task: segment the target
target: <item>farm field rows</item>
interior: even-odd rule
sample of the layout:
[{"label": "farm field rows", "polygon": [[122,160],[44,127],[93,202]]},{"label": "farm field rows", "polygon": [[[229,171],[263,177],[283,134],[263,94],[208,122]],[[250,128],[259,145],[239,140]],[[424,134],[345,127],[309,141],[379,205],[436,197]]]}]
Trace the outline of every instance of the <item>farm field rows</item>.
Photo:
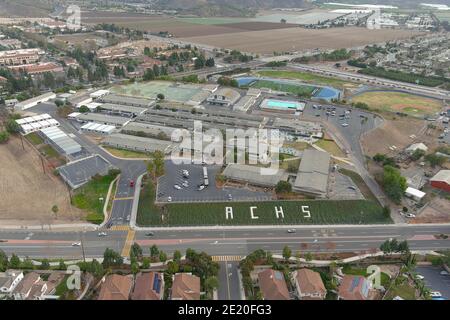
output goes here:
[{"label": "farm field rows", "polygon": [[362,102],[367,104],[371,109],[392,112],[402,112],[412,116],[422,116],[435,113],[440,111],[442,107],[441,102],[437,100],[400,92],[392,92],[379,91],[375,92],[365,92],[352,98],[352,102]]},{"label": "farm field rows", "polygon": [[240,51],[267,54],[276,51],[298,51],[312,49],[333,49],[346,47],[350,48],[369,44],[409,38],[420,33],[414,31],[392,30],[369,30],[364,28],[350,27],[339,28],[316,30],[297,28],[292,28],[272,30],[253,31],[234,33],[227,33],[216,35],[195,36],[182,38],[185,41],[225,48],[235,49]]}]

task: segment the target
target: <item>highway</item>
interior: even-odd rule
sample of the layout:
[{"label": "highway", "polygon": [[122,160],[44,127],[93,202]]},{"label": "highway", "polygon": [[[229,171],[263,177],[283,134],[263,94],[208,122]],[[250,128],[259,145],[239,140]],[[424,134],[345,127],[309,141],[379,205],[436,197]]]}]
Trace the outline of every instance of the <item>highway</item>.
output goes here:
[{"label": "highway", "polygon": [[[258,249],[266,250],[279,254],[287,244],[294,252],[343,252],[352,251],[359,252],[378,248],[383,241],[390,238],[395,238],[399,240],[408,240],[411,249],[418,250],[427,250],[450,249],[450,239],[436,239],[433,235],[442,234],[450,234],[450,225],[426,225],[340,226],[317,226],[295,226],[296,233],[287,233],[288,226],[277,227],[241,228],[220,228],[216,227],[184,229],[180,228],[169,229],[159,228],[154,228],[154,236],[147,236],[147,231],[138,231],[131,233],[124,231],[107,231],[107,237],[99,237],[97,231],[79,232],[60,232],[56,231],[34,232],[19,230],[0,231],[0,248],[9,254],[15,253],[22,257],[43,258],[68,258],[81,259],[84,249],[86,257],[101,257],[106,247],[122,253],[126,237],[131,234],[135,236],[131,240],[141,245],[146,253],[153,244],[170,255],[177,249],[184,253],[187,248],[192,248],[198,251],[204,251],[213,256],[244,256]],[[82,242],[84,247],[71,245],[75,242]]]}]

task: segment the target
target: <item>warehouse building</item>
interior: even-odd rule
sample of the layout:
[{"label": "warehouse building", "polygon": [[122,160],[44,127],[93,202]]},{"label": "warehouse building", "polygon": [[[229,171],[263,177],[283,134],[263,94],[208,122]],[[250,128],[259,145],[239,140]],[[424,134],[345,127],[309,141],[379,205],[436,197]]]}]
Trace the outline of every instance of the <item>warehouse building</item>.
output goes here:
[{"label": "warehouse building", "polygon": [[144,113],[147,109],[141,107],[137,107],[117,104],[106,103],[104,104],[99,104],[99,108],[97,109],[98,111],[103,113],[107,113],[111,115],[116,115],[120,116],[133,118]]},{"label": "warehouse building", "polygon": [[240,98],[241,97],[239,92],[235,90],[228,88],[222,88],[213,93],[208,97],[207,102],[214,105],[218,105],[228,107],[235,104]]},{"label": "warehouse building", "polygon": [[64,155],[74,155],[79,153],[82,151],[82,147],[65,133],[60,129],[56,127],[52,127],[50,128],[43,129],[39,131],[39,132],[42,137],[46,142],[50,144],[60,153]]},{"label": "warehouse building", "polygon": [[95,134],[104,135],[109,135],[117,131],[116,126],[106,125],[92,122],[88,122],[90,123],[87,123],[81,127],[81,131],[85,133]]},{"label": "warehouse building", "polygon": [[93,155],[88,157],[71,162],[65,165],[58,168],[57,169],[60,175],[63,179],[72,189],[76,189],[89,182],[92,177],[96,175],[104,175],[108,174],[109,170],[114,169],[114,168],[106,159],[99,155]]},{"label": "warehouse building", "polygon": [[104,103],[119,104],[120,105],[133,106],[137,107],[148,108],[153,105],[155,101],[150,99],[133,97],[129,96],[125,96],[113,94],[109,94],[103,96],[98,99],[97,100]]},{"label": "warehouse building", "polygon": [[331,158],[329,153],[307,148],[303,153],[297,176],[294,185],[294,191],[300,192],[320,197],[325,197],[327,194],[330,160]]},{"label": "warehouse building", "polygon": [[121,131],[122,133],[134,135],[140,135],[144,136],[157,138],[161,140],[171,140],[172,135],[175,130],[179,130],[181,129],[167,126],[163,126],[145,123],[139,122],[131,122],[123,127]]},{"label": "warehouse building", "polygon": [[447,192],[450,192],[450,170],[440,170],[435,176],[430,179],[431,186],[437,189],[443,190]]},{"label": "warehouse building", "polygon": [[173,150],[175,145],[169,141],[159,140],[151,138],[141,137],[123,134],[118,133],[108,136],[103,142],[104,145],[120,149],[124,149],[133,151],[144,152],[149,153],[157,151],[161,151],[165,154],[169,154]]},{"label": "warehouse building", "polygon": [[267,187],[271,188],[276,186],[279,181],[284,180],[285,174],[285,170],[281,169],[278,169],[277,173],[273,175],[262,175],[261,172],[262,168],[255,166],[240,164],[229,164],[222,173],[227,179],[247,183],[256,186],[263,187]]},{"label": "warehouse building", "polygon": [[87,113],[85,114],[79,114],[76,118],[77,121],[83,123],[89,122],[93,122],[100,123],[106,125],[111,125],[117,127],[115,128],[120,128],[124,126],[130,122],[131,120],[128,118],[113,116],[96,113]]},{"label": "warehouse building", "polygon": [[43,94],[24,101],[15,104],[14,109],[16,111],[22,111],[30,108],[35,106],[39,104],[56,98],[56,94],[52,92],[48,92],[48,93]]}]

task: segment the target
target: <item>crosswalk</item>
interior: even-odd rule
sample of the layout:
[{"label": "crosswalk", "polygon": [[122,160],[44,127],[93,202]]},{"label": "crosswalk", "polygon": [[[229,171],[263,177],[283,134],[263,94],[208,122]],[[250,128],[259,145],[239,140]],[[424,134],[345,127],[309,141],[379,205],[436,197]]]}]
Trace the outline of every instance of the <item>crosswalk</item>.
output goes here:
[{"label": "crosswalk", "polygon": [[237,261],[241,261],[243,257],[241,256],[212,256],[212,260],[215,262],[224,262]]},{"label": "crosswalk", "polygon": [[122,250],[121,256],[124,257],[129,257],[130,253],[131,247],[134,241],[136,231],[129,229],[128,232],[126,240],[124,246]]},{"label": "crosswalk", "polygon": [[115,225],[110,228],[110,229],[114,231],[130,231],[130,226],[128,225]]}]

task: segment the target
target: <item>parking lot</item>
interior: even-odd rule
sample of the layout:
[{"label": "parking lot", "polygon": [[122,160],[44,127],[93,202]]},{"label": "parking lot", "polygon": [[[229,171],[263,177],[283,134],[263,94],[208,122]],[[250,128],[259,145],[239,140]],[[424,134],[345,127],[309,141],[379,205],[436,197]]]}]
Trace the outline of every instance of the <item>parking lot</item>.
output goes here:
[{"label": "parking lot", "polygon": [[337,172],[336,172],[331,175],[329,185],[329,198],[336,200],[345,200],[364,199],[364,197],[358,188],[353,182],[350,178]]},{"label": "parking lot", "polygon": [[441,267],[428,267],[417,267],[415,271],[424,277],[425,286],[432,291],[439,291],[445,299],[450,299],[450,275],[442,275],[439,273],[445,270]]},{"label": "parking lot", "polygon": [[[166,161],[165,170],[165,175],[159,179],[157,193],[157,202],[168,202],[168,197],[171,197],[172,202],[198,202],[221,201],[262,201],[271,199],[271,193],[253,191],[241,188],[235,188],[227,187],[223,189],[217,188],[215,184],[215,177],[220,171],[221,166],[208,166],[207,170],[209,182],[209,186],[199,192],[199,185],[203,184],[203,165],[186,164],[176,165],[171,161]],[[183,178],[183,170],[188,170],[189,174],[189,178]],[[182,188],[179,190],[175,189],[174,185],[178,185]],[[189,184],[187,187],[182,185],[185,181]]]}]

